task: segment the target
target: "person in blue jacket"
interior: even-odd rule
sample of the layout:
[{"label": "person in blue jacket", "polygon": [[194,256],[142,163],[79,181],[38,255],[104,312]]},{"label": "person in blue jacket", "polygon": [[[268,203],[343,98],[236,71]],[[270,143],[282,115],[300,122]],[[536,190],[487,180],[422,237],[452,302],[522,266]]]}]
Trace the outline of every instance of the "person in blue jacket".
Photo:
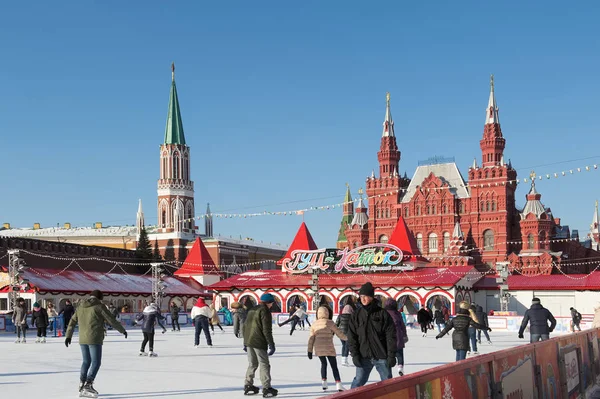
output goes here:
[{"label": "person in blue jacket", "polygon": [[[157,324],[163,329],[162,333],[164,334],[167,330],[160,320],[164,319],[155,303],[152,303],[146,307],[143,312],[136,317],[136,321],[142,325],[143,339],[139,356],[146,356],[154,357],[158,356],[154,351],[154,346],[155,324]],[[145,351],[146,344],[149,344],[149,351],[147,354]]]}]

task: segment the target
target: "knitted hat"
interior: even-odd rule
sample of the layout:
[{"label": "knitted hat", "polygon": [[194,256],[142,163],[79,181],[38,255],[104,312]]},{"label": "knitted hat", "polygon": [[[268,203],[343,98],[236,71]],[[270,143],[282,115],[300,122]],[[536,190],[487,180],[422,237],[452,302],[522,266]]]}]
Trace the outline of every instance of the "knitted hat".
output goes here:
[{"label": "knitted hat", "polygon": [[231,304],[231,308],[233,309],[237,309],[241,308],[242,305],[238,302],[234,302]]},{"label": "knitted hat", "polygon": [[103,295],[101,291],[99,290],[93,290],[90,295],[93,297],[97,298],[97,299],[101,300],[103,299]]},{"label": "knitted hat", "polygon": [[264,293],[260,298],[260,301],[264,303],[271,303],[275,302],[275,299],[273,295],[268,293]]},{"label": "knitted hat", "polygon": [[467,310],[471,307],[470,306],[469,303],[465,301],[461,301],[459,305],[460,309]]},{"label": "knitted hat", "polygon": [[538,298],[533,298],[532,300],[532,304],[541,304],[541,300]]},{"label": "knitted hat", "polygon": [[359,291],[359,295],[363,295],[371,297],[374,297],[375,295],[375,291],[373,285],[369,282],[368,282],[361,286],[361,287]]},{"label": "knitted hat", "polygon": [[40,304],[38,302],[34,302],[33,305],[34,308],[40,308]]}]

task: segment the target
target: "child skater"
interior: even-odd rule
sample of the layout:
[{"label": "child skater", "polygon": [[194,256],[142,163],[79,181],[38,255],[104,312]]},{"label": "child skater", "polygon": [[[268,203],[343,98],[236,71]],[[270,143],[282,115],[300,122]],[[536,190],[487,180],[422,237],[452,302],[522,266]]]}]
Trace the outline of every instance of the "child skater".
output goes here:
[{"label": "child skater", "polygon": [[[166,331],[165,326],[161,323],[161,319],[164,319],[155,303],[152,303],[144,309],[143,313],[136,317],[137,321],[142,324],[142,330],[144,338],[141,347],[139,355],[143,356],[155,357],[159,355],[154,352],[154,346],[155,324],[157,323],[162,329],[163,335]],[[149,352],[145,353],[145,349],[147,342],[149,345]]]}]

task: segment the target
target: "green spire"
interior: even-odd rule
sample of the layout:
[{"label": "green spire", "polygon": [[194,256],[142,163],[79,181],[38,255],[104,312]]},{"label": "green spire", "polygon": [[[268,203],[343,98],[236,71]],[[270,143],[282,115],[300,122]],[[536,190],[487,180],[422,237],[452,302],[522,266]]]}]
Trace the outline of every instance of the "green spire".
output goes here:
[{"label": "green spire", "polygon": [[347,189],[344,201],[345,204],[352,202],[351,192],[350,191],[349,184],[346,184],[347,188]]},{"label": "green spire", "polygon": [[343,243],[347,242],[345,231],[347,226],[351,224],[353,217],[353,203],[348,183],[346,183],[347,189],[344,200],[343,209],[344,210],[338,235],[337,243]]},{"label": "green spire", "polygon": [[175,69],[174,62],[171,67],[172,71],[172,83],[170,93],[169,105],[164,144],[177,144],[184,145],[186,144],[185,139],[181,116],[174,74]]}]

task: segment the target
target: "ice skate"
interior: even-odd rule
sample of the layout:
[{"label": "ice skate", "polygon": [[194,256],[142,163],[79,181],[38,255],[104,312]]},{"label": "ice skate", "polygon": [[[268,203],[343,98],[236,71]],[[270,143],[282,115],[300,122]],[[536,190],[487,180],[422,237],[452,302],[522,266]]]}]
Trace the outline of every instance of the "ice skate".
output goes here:
[{"label": "ice skate", "polygon": [[85,384],[85,382],[81,382],[79,383],[79,387],[78,391],[81,393]]},{"label": "ice skate", "polygon": [[23,343],[26,343],[26,339],[24,337],[21,342],[21,343],[25,344]]},{"label": "ice skate", "polygon": [[477,340],[478,344],[481,344],[481,342],[482,344],[481,339],[479,339]]},{"label": "ice skate", "polygon": [[39,337],[37,337],[35,343],[40,343],[41,342],[41,338]]},{"label": "ice skate", "polygon": [[268,398],[272,397],[276,397],[279,391],[271,387],[269,388],[263,388],[263,397]]},{"label": "ice skate", "polygon": [[479,352],[476,351],[471,354],[474,356],[480,355],[479,354]]},{"label": "ice skate", "polygon": [[399,376],[403,376],[404,374],[403,366],[400,366],[396,369],[398,370],[398,374]]},{"label": "ice skate", "polygon": [[490,340],[489,340],[486,342],[490,345],[492,345],[492,341]]},{"label": "ice skate", "polygon": [[157,357],[158,355],[158,354],[152,351],[151,350],[148,354],[149,357]]},{"label": "ice skate", "polygon": [[336,388],[338,391],[339,392],[345,391],[345,388],[340,381],[337,381],[336,384]]},{"label": "ice skate", "polygon": [[328,387],[327,380],[322,380],[322,388],[324,391],[328,389]]},{"label": "ice skate", "polygon": [[13,342],[17,344],[21,342],[20,338],[18,338]]},{"label": "ice skate", "polygon": [[194,348],[199,348],[199,345],[194,345]]},{"label": "ice skate", "polygon": [[343,357],[342,360],[342,366],[350,367],[348,366],[350,366],[348,361],[348,357]]},{"label": "ice skate", "polygon": [[245,385],[244,388],[244,395],[255,395],[259,393],[259,388],[253,385]]},{"label": "ice skate", "polygon": [[144,351],[140,351],[139,354],[139,356],[147,356],[148,354]]},{"label": "ice skate", "polygon": [[96,391],[93,387],[93,382],[89,381],[87,382],[86,382],[80,394],[80,397],[93,398],[97,398],[98,396],[98,391]]},{"label": "ice skate", "polygon": [[42,337],[41,342],[42,343],[46,343],[46,337]]}]

